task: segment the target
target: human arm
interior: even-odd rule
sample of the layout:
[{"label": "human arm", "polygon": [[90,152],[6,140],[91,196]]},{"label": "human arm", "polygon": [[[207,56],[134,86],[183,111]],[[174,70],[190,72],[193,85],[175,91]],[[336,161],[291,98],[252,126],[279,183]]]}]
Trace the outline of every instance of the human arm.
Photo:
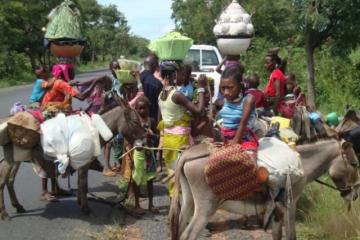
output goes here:
[{"label": "human arm", "polygon": [[251,113],[255,108],[255,98],[251,95],[247,95],[247,97],[243,106],[243,115],[240,121],[239,126],[233,139],[228,142],[231,144],[236,144],[240,143],[247,125]]},{"label": "human arm", "polygon": [[177,92],[173,95],[172,99],[175,103],[184,107],[188,110],[195,115],[200,115],[204,112],[205,104],[205,89],[207,82],[206,76],[204,75],[200,75],[198,82],[199,89],[204,89],[204,91],[198,92],[199,98],[198,96],[199,101],[197,105],[190,101],[184,94]]},{"label": "human arm", "polygon": [[227,56],[225,56],[216,68],[215,70],[220,74],[222,74],[222,70],[221,69],[227,59]]}]

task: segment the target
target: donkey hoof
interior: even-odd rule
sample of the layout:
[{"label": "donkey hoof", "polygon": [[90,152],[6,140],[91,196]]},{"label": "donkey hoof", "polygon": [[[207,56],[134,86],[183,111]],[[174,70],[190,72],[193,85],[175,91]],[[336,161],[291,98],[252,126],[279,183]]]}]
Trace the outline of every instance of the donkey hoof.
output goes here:
[{"label": "donkey hoof", "polygon": [[90,208],[88,207],[82,207],[81,210],[82,214],[87,215],[85,216],[89,216],[91,213],[92,212]]},{"label": "donkey hoof", "polygon": [[17,213],[26,213],[26,211],[22,205],[20,205],[16,207]]},{"label": "donkey hoof", "polygon": [[1,220],[6,221],[11,221],[11,219],[7,213],[8,212],[1,212],[0,215]]}]

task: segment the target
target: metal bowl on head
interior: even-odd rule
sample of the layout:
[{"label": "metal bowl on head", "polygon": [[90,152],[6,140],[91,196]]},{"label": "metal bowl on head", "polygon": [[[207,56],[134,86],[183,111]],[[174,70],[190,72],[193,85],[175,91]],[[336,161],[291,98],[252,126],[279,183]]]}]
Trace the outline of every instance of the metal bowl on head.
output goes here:
[{"label": "metal bowl on head", "polygon": [[217,45],[220,51],[223,55],[238,55],[246,51],[249,47],[251,42],[251,38],[218,38],[217,41]]}]

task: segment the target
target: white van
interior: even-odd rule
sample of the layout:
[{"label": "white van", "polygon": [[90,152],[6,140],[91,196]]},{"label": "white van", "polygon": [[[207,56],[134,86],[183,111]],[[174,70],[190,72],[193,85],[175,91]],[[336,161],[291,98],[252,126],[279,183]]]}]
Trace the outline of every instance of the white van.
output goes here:
[{"label": "white van", "polygon": [[189,50],[184,62],[192,64],[192,73],[196,80],[200,74],[205,74],[210,77],[214,79],[214,94],[213,101],[215,101],[218,95],[219,91],[220,79],[221,75],[216,72],[216,68],[222,60],[222,57],[219,51],[216,47],[209,45],[193,45]]}]

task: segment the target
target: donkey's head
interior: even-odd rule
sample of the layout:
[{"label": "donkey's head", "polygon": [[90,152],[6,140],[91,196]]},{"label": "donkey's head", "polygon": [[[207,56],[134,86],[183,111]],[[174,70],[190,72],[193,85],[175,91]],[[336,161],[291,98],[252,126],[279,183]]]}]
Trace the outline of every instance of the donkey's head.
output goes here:
[{"label": "donkey's head", "polygon": [[122,134],[130,143],[139,142],[144,142],[145,137],[146,133],[145,129],[142,127],[139,114],[134,110],[129,107],[128,103],[127,103],[121,98],[117,96],[114,97],[115,100],[121,108],[122,110],[122,116],[118,118],[117,124],[117,128],[118,132]]},{"label": "donkey's head", "polygon": [[359,163],[356,155],[353,149],[352,143],[344,141],[342,141],[341,144],[340,152],[336,158],[333,162],[329,170],[329,174],[331,178],[340,192],[342,197],[346,200],[354,200],[358,198],[360,187],[360,182],[359,178],[358,167]]}]

